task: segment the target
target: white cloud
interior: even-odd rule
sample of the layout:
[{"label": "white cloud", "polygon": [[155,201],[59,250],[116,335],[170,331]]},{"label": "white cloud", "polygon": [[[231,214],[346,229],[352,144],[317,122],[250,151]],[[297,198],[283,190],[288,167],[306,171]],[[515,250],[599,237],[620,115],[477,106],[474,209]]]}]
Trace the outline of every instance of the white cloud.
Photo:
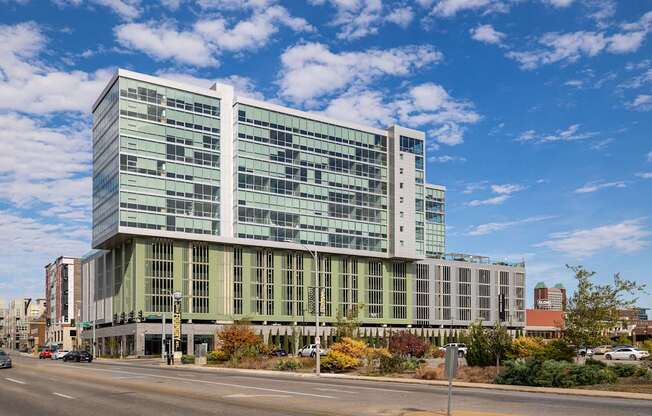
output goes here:
[{"label": "white cloud", "polygon": [[226,19],[218,18],[200,20],[194,25],[195,32],[218,49],[230,51],[255,50],[265,46],[273,34],[277,33],[280,26],[285,26],[297,32],[309,32],[315,30],[305,19],[292,17],[284,7],[276,5],[259,12],[257,11],[248,19],[240,21],[230,28]]},{"label": "white cloud", "polygon": [[[491,192],[497,196],[484,199],[473,199],[465,204],[472,207],[490,205],[499,205],[511,198],[512,194],[520,192],[528,188],[524,186],[516,184],[492,184],[490,187]],[[469,194],[478,189],[485,189],[486,182],[482,182],[478,184],[469,184],[463,192],[465,194]]]},{"label": "white cloud", "polygon": [[327,45],[319,43],[308,43],[289,47],[281,56],[282,67],[278,83],[281,91],[282,96],[295,103],[315,104],[315,100],[327,95],[340,92],[349,89],[352,85],[363,86],[383,76],[403,76],[410,75],[414,70],[431,65],[440,61],[442,57],[441,53],[429,46],[407,46],[385,50],[371,49],[360,52],[349,52],[335,53],[330,51]]},{"label": "white cloud", "polygon": [[616,181],[610,182],[596,181],[594,182],[590,182],[579,188],[578,188],[573,192],[578,193],[592,193],[598,191],[602,189],[611,188],[624,188],[628,185],[623,181]]},{"label": "white cloud", "polygon": [[250,9],[264,9],[276,3],[276,0],[195,0],[198,5],[204,10],[212,11],[215,10],[227,10]]},{"label": "white cloud", "polygon": [[174,60],[184,64],[195,65],[201,67],[216,66],[220,63],[214,56],[213,47],[196,33],[191,31],[179,31],[169,23],[152,21],[147,23],[131,23],[118,26],[114,30],[118,42],[124,47],[141,51],[158,60]]},{"label": "white cloud", "polygon": [[405,7],[400,7],[393,10],[387,15],[386,20],[393,23],[405,28],[411,23],[414,18],[414,12],[411,7],[407,6],[403,6]]},{"label": "white cloud", "polygon": [[549,239],[536,245],[538,247],[544,247],[577,258],[588,257],[602,250],[618,251],[626,253],[632,253],[640,250],[649,245],[649,241],[645,239],[652,234],[646,230],[642,220],[638,219],[624,221],[620,223],[600,226],[594,228],[574,230],[550,235]]},{"label": "white cloud", "polygon": [[508,195],[525,190],[526,188],[525,186],[514,184],[505,184],[499,185],[495,184],[490,186],[493,193],[500,194],[504,194]]},{"label": "white cloud", "polygon": [[519,62],[522,69],[530,70],[545,65],[560,62],[574,63],[583,57],[593,57],[601,53],[606,52],[617,54],[636,52],[640,47],[652,28],[652,12],[648,12],[640,18],[637,22],[621,25],[621,32],[609,34],[605,31],[582,31],[566,33],[551,32],[543,34],[538,40],[540,47],[529,51],[509,51],[506,56]]},{"label": "white cloud", "polygon": [[378,33],[379,28],[386,22],[396,24],[402,27],[406,27],[410,24],[414,17],[414,13],[411,7],[407,6],[393,5],[383,6],[383,2],[379,0],[314,0],[309,2],[317,6],[322,6],[328,3],[335,10],[335,14],[331,21],[331,25],[341,28],[336,35],[338,39],[347,40],[352,40],[361,38]]},{"label": "white cloud", "polygon": [[468,183],[466,184],[464,190],[461,192],[464,194],[471,194],[479,190],[483,190],[487,188],[487,181],[484,181],[480,182],[476,182]]},{"label": "white cloud", "polygon": [[170,72],[163,71],[156,73],[159,77],[205,88],[209,88],[215,83],[221,83],[233,86],[235,95],[238,96],[248,97],[261,100],[265,99],[264,95],[258,90],[253,80],[250,78],[237,75],[233,75],[226,77],[211,79],[213,78],[206,78],[196,77],[189,74],[170,71]]},{"label": "white cloud", "polygon": [[503,41],[506,36],[505,33],[500,32],[495,30],[492,25],[486,24],[485,25],[481,25],[471,29],[470,28],[470,32],[472,39],[485,43],[492,44],[500,45]]},{"label": "white cloud", "polygon": [[652,151],[650,151],[647,155],[647,160],[648,162],[652,162]]},{"label": "white cloud", "polygon": [[265,46],[281,27],[287,27],[296,32],[314,31],[313,27],[304,19],[291,16],[285,7],[274,5],[264,9],[255,8],[250,16],[232,25],[223,17],[205,18],[196,22],[191,30],[178,29],[172,22],[150,21],[146,23],[132,23],[119,26],[114,29],[117,40],[122,46],[141,51],[158,60],[174,60],[180,63],[202,67],[216,66],[220,63],[215,57],[225,51],[255,50]]},{"label": "white cloud", "polygon": [[652,172],[639,172],[641,173],[637,173],[636,176],[641,178],[644,179],[652,179]]},{"label": "white cloud", "polygon": [[473,236],[477,236],[486,235],[494,232],[499,231],[516,226],[529,223],[545,221],[556,217],[552,216],[535,216],[519,220],[500,222],[493,222],[479,225],[472,227],[468,234],[468,235]]},{"label": "white cloud", "polygon": [[458,156],[444,155],[440,155],[442,156],[432,156],[428,157],[428,162],[437,163],[461,162],[466,162],[466,158]]},{"label": "white cloud", "polygon": [[508,195],[501,195],[485,199],[478,199],[470,201],[466,205],[473,207],[479,206],[492,205],[499,205],[503,203],[511,197]]},{"label": "white cloud", "polygon": [[505,12],[509,10],[509,2],[498,0],[419,0],[418,2],[424,7],[431,7],[430,14],[431,15],[439,17],[453,17],[461,12],[470,11],[480,11],[484,14],[496,12]]},{"label": "white cloud", "polygon": [[642,111],[647,111],[652,109],[652,95],[644,94],[639,94],[634,100],[626,105],[631,109]]},{"label": "white cloud", "polygon": [[85,4],[90,6],[97,5],[109,8],[110,9],[124,20],[132,20],[138,18],[142,13],[142,7],[141,0],[86,0],[88,1],[80,0],[54,0],[55,3],[60,6],[70,6],[77,7]]},{"label": "white cloud", "polygon": [[443,144],[456,145],[463,142],[464,125],[476,123],[480,119],[480,115],[475,112],[471,103],[454,99],[439,85],[431,83],[426,83],[409,88],[407,92],[398,95],[395,100],[383,101],[387,94],[377,91],[360,90],[354,87],[346,93],[332,100],[325,109],[324,113],[332,117],[379,126],[387,126],[397,122],[408,126],[428,128],[428,135],[432,140],[428,146],[434,145],[432,141]]},{"label": "white cloud", "polygon": [[571,5],[574,1],[575,0],[542,0],[546,3],[554,7],[561,8],[565,8]]},{"label": "white cloud", "polygon": [[57,209],[52,213],[80,216],[81,212],[88,218],[91,202],[91,183],[90,174],[91,168],[90,127],[87,123],[72,122],[61,127],[50,127],[29,117],[14,113],[0,114],[0,135],[3,145],[3,150],[0,154],[0,183],[3,189],[0,199],[10,202],[18,207],[28,207],[39,201]]},{"label": "white cloud", "polygon": [[160,0],[161,4],[172,11],[174,11],[178,10],[181,5],[182,1],[183,0]]},{"label": "white cloud", "polygon": [[599,134],[598,132],[579,132],[581,124],[574,124],[565,129],[557,129],[554,133],[544,134],[540,134],[532,129],[525,131],[517,137],[516,141],[525,142],[535,142],[537,143],[570,141],[583,140],[593,137]]}]

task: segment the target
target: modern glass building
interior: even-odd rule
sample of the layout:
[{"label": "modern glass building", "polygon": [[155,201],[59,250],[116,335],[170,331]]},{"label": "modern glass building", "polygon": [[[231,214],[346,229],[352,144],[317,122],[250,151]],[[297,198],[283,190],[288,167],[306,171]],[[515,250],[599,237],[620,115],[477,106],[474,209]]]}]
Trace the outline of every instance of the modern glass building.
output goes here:
[{"label": "modern glass building", "polygon": [[[171,312],[171,292],[183,292],[183,319],[192,325],[192,339],[205,331],[213,333],[217,324],[246,319],[263,327],[302,328],[314,323],[314,286],[321,285],[322,317],[326,331],[338,316],[357,310],[361,321],[371,327],[441,326],[446,319],[429,311],[436,305],[434,263],[444,256],[445,187],[426,184],[425,133],[398,126],[382,129],[347,122],[234,95],[232,86],[218,84],[206,89],[118,69],[93,107],[93,248],[99,250],[83,259],[83,319],[99,322],[101,336],[129,336],[130,324],[147,331],[151,346],[155,345],[156,327],[145,327],[158,319],[158,340],[162,313]],[[134,337],[133,350],[142,351],[147,342]],[[418,284],[419,266],[422,280],[433,280],[426,289]],[[477,314],[453,323],[462,326]],[[188,338],[186,344],[190,352],[195,341]],[[315,263],[310,251],[317,251],[319,261]],[[429,296],[416,296],[419,290]]]}]

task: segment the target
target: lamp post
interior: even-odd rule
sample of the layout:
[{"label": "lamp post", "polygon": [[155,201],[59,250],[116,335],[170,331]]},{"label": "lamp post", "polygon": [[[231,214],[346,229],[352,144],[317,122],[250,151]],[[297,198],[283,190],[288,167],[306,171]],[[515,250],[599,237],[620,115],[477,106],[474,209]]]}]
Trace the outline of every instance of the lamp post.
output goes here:
[{"label": "lamp post", "polygon": [[[320,336],[319,334],[320,318],[321,284],[318,268],[319,263],[318,258],[317,251],[313,251],[305,244],[299,243],[304,249],[308,251],[313,258],[313,269],[315,273],[315,284],[316,288],[315,303],[315,352],[316,364],[315,374],[320,377]],[[284,242],[297,244],[297,243],[289,239]]]}]

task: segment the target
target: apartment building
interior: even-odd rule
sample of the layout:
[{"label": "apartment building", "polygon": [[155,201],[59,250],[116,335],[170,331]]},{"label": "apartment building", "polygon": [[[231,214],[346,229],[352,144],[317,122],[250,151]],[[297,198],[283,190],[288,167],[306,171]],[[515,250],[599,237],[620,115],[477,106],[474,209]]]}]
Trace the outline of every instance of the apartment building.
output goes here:
[{"label": "apartment building", "polygon": [[46,339],[47,345],[66,350],[71,350],[78,344],[76,322],[79,322],[81,302],[81,264],[79,258],[61,256],[45,266],[45,277],[46,299],[48,300],[46,318]]},{"label": "apartment building", "polygon": [[559,283],[549,289],[544,282],[538,282],[534,289],[534,305],[535,309],[543,309],[559,311],[564,311],[566,308],[567,297],[566,296],[566,289]]},{"label": "apartment building", "polygon": [[[419,325],[435,332],[446,325],[463,326],[478,318],[496,319],[497,293],[509,292],[513,313],[512,328],[524,325],[524,306],[520,302],[525,276],[524,265],[497,264],[468,255],[445,260],[445,186],[426,184],[425,133],[396,125],[382,129],[329,118],[249,98],[234,96],[232,86],[218,84],[206,89],[118,69],[93,107],[93,251],[82,259],[82,321],[95,321],[98,340],[118,336],[121,351],[139,354],[160,345],[162,316],[171,312],[173,291],[183,293],[184,351],[192,351],[197,340],[206,341],[220,324],[247,319],[264,331],[298,331],[314,337],[313,287],[321,286],[323,332],[329,332],[338,315],[361,307],[359,320],[369,328],[413,327]],[[479,313],[480,274],[488,286],[488,302]],[[449,299],[451,304],[442,309],[438,301]]]},{"label": "apartment building", "polygon": [[41,298],[38,299],[25,298],[10,300],[9,305],[5,312],[5,347],[12,349],[27,351],[39,346],[38,344],[39,340],[32,334],[32,330],[43,321],[46,305],[46,300]]}]

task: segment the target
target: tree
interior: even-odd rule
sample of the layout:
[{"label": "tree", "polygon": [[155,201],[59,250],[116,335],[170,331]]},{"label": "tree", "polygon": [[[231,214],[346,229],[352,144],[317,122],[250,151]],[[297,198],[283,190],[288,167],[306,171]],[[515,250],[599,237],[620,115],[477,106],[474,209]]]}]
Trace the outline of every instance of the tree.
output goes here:
[{"label": "tree", "polygon": [[565,328],[565,337],[568,341],[577,346],[592,346],[606,343],[605,335],[609,329],[618,326],[618,310],[625,309],[633,306],[637,302],[636,294],[644,292],[645,286],[632,281],[621,278],[619,273],[614,274],[613,283],[601,285],[592,282],[595,272],[586,270],[583,266],[566,266],[574,273],[577,281],[577,287],[572,296],[568,301],[564,324]]},{"label": "tree", "polygon": [[489,348],[492,355],[497,366],[500,365],[501,360],[505,358],[507,354],[511,352],[512,342],[513,341],[511,336],[508,332],[506,327],[502,326],[498,321],[489,333]]},{"label": "tree", "polygon": [[465,357],[469,366],[478,366],[485,367],[493,364],[493,358],[490,350],[489,339],[485,329],[480,322],[474,322],[469,327],[466,339],[467,352]]},{"label": "tree", "polygon": [[355,339],[359,337],[359,326],[360,328],[359,315],[365,305],[360,304],[354,306],[346,311],[344,315],[339,309],[336,317],[336,321],[335,325],[336,329],[336,338],[339,340],[345,337]]},{"label": "tree", "polygon": [[423,339],[412,333],[407,331],[401,331],[391,335],[389,339],[389,349],[391,353],[419,358],[423,356],[427,350],[428,346],[426,342]]}]

